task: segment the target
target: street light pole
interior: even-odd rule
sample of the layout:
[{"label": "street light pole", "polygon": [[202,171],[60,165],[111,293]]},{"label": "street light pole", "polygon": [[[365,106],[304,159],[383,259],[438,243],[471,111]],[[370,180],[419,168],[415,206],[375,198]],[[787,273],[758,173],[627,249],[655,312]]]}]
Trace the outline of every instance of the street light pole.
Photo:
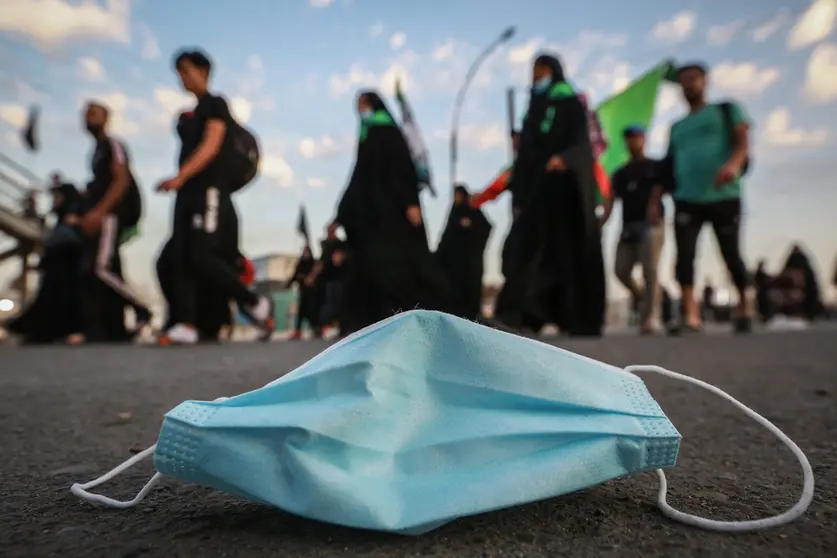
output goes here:
[{"label": "street light pole", "polygon": [[450,168],[451,188],[455,185],[457,178],[458,146],[458,132],[459,120],[466,93],[469,86],[476,74],[480,66],[498,47],[512,38],[517,29],[513,26],[508,28],[481,53],[472,64],[468,71],[455,99],[453,111],[450,139]]}]

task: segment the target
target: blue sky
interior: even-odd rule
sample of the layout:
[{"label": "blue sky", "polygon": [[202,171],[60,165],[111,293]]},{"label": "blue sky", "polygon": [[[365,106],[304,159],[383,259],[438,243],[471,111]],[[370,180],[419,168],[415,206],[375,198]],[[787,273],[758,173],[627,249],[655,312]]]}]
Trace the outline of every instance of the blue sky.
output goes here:
[{"label": "blue sky", "polygon": [[[429,147],[441,197],[422,199],[434,245],[449,209],[447,138],[454,95],[472,59],[509,24],[518,27],[515,38],[486,62],[468,94],[462,120],[459,175],[475,189],[483,187],[508,160],[504,91],[508,85],[525,86],[532,55],[545,48],[561,55],[572,80],[600,101],[664,58],[706,61],[712,68],[712,97],[739,99],[753,119],[754,166],[747,185],[746,253],[751,265],[762,256],[777,267],[792,240],[801,240],[815,256],[821,276],[831,275],[837,251],[833,213],[837,203],[834,126],[837,122],[837,40],[834,30],[837,0],[645,1],[588,0],[582,4],[537,0],[387,2],[380,0],[239,0],[235,2],[139,0],[0,0],[0,150],[45,176],[55,168],[82,185],[87,181],[90,142],[79,126],[82,100],[96,96],[112,106],[114,133],[126,140],[147,201],[143,236],[124,251],[131,280],[149,292],[156,289],[152,261],[170,229],[171,198],[150,193],[155,183],[173,173],[176,150],[172,116],[190,104],[171,69],[171,56],[179,47],[197,45],[209,52],[216,64],[215,87],[229,98],[236,113],[262,139],[262,177],[236,199],[242,223],[243,251],[249,255],[297,251],[300,244],[293,231],[300,202],[306,205],[315,234],[328,222],[351,167],[357,123],[352,107],[357,88],[373,85],[391,97],[394,78],[402,78]],[[660,92],[651,151],[664,150],[668,125],[684,111],[677,89],[668,86]],[[36,156],[23,152],[16,132],[30,102],[43,106],[42,149]],[[502,199],[487,211],[495,226],[487,256],[488,279],[499,280],[498,251],[508,227],[509,201]],[[700,278],[726,279],[709,229],[701,244]],[[605,233],[605,252],[610,263],[618,230],[618,218]],[[673,247],[668,241],[661,268],[664,279],[671,283]],[[14,272],[7,266],[0,269],[0,280]],[[613,295],[625,293],[613,284]]]}]

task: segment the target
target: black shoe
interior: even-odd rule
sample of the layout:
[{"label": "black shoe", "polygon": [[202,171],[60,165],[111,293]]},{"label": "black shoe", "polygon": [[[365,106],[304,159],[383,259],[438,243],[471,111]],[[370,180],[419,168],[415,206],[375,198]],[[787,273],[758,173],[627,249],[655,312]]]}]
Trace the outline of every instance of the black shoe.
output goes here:
[{"label": "black shoe", "polygon": [[752,332],[752,319],[749,317],[740,317],[735,320],[734,325],[734,332],[737,334],[748,334]]}]

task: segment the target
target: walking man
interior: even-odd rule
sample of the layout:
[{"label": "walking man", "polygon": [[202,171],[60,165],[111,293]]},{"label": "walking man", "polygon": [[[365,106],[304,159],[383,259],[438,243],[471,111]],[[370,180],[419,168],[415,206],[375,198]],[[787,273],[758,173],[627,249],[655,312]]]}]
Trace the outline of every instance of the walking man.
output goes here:
[{"label": "walking man", "polygon": [[196,287],[201,281],[209,283],[218,296],[236,302],[240,310],[261,328],[263,340],[267,340],[274,330],[273,300],[269,297],[257,295],[241,282],[237,262],[240,255],[238,244],[238,219],[231,197],[232,184],[238,177],[231,177],[229,160],[234,150],[234,131],[238,129],[224,98],[208,91],[212,65],[207,56],[199,51],[184,51],[175,56],[175,68],[185,89],[197,99],[195,110],[180,116],[177,129],[181,142],[178,174],[157,186],[159,190],[176,192],[172,235],[163,250],[158,264],[161,286],[169,305],[169,328],[161,340],[163,344],[193,344],[198,342]]},{"label": "walking man", "polygon": [[[750,276],[741,254],[740,235],[742,208],[742,176],[749,167],[749,119],[737,102],[709,104],[706,99],[707,71],[701,64],[691,64],[679,68],[679,81],[685,98],[689,106],[689,114],[672,126],[665,173],[675,199],[676,275],[682,291],[684,332],[697,331],[702,327],[700,306],[695,297],[694,286],[696,246],[702,227],[707,223],[712,225],[724,261],[739,295],[737,316],[734,323],[736,332],[745,333],[750,331],[752,315],[749,299]],[[651,212],[663,193],[659,187],[652,202]]]},{"label": "walking man", "polygon": [[[646,335],[655,332],[659,322],[660,298],[657,270],[661,251],[665,240],[662,199],[656,198],[654,211],[649,212],[649,205],[654,191],[661,183],[658,170],[659,162],[646,157],[644,152],[645,142],[645,130],[639,126],[631,126],[624,130],[624,138],[632,159],[627,164],[615,172],[612,179],[612,195],[604,199],[604,213],[601,219],[602,226],[610,218],[616,198],[621,200],[623,225],[616,250],[615,273],[620,282],[631,292],[632,299],[640,301],[640,331]],[[644,286],[640,287],[632,276],[636,264],[641,264]]]},{"label": "walking man", "polygon": [[107,130],[110,110],[100,102],[92,101],[86,105],[85,116],[86,127],[96,143],[91,166],[93,177],[86,188],[84,215],[81,221],[81,228],[85,235],[85,248],[82,263],[83,286],[82,305],[85,324],[85,340],[90,341],[123,341],[127,339],[124,312],[126,305],[134,308],[137,332],[150,322],[151,314],[148,308],[122,278],[120,240],[123,233],[138,223],[141,212],[141,199],[124,143],[110,135]]}]

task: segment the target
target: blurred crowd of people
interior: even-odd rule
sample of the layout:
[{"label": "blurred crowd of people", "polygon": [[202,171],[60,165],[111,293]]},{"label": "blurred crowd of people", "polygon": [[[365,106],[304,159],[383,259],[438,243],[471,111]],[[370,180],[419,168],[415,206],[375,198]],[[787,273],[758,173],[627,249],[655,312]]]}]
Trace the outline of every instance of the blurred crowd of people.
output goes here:
[{"label": "blurred crowd of people", "polygon": [[[333,326],[344,336],[406,309],[420,308],[443,311],[508,331],[531,335],[552,324],[568,336],[601,337],[605,323],[606,285],[601,231],[620,202],[622,219],[613,273],[632,295],[640,332],[698,333],[716,305],[705,291],[702,305],[695,291],[696,244],[705,224],[712,228],[737,295],[730,318],[735,332],[749,333],[756,311],[763,321],[780,314],[813,320],[825,314],[815,274],[801,248],[795,247],[781,273],[770,276],[761,263],[754,276],[748,271],[741,249],[743,179],[750,168],[749,116],[735,100],[716,104],[707,102],[708,72],[700,63],[681,66],[677,76],[690,112],[671,127],[668,154],[660,160],[645,156],[645,129],[639,125],[626,126],[618,138],[606,138],[584,95],[571,85],[557,56],[542,54],[533,61],[530,100],[520,129],[513,131],[514,159],[486,190],[471,193],[464,184],[455,184],[453,205],[436,251],[429,248],[420,198],[426,172],[401,124],[376,91],[362,91],[356,100],[359,125],[355,163],[316,259],[309,245],[303,251],[290,282],[299,292],[294,338],[300,338],[306,321],[317,336]],[[181,144],[177,174],[159,184],[156,190],[175,194],[171,235],[157,261],[157,275],[167,306],[166,326],[155,337],[162,344],[188,344],[217,339],[223,326],[233,323],[232,303],[269,339],[275,327],[273,298],[252,290],[253,274],[239,248],[238,217],[232,196],[256,176],[259,156],[255,137],[232,118],[225,99],[210,90],[211,61],[203,52],[186,50],[175,57],[174,66],[185,90],[195,96],[195,109],[180,114],[176,127]],[[96,145],[91,164],[93,178],[82,193],[56,176],[51,190],[56,221],[41,258],[42,278],[38,297],[8,328],[35,342],[121,341],[137,333],[125,330],[125,310],[133,310],[138,332],[147,328],[152,314],[123,278],[119,249],[136,234],[143,200],[131,169],[127,146],[108,132],[109,109],[93,100],[85,106],[85,124]],[[503,282],[491,316],[483,315],[483,258],[492,226],[480,207],[506,193],[511,197],[511,225],[501,251]],[[660,285],[658,267],[666,237],[665,196],[672,198],[677,281],[682,295],[675,309],[672,295]],[[612,141],[624,141],[631,159],[609,177],[598,161]],[[642,268],[642,284],[633,278],[636,266]]]}]

